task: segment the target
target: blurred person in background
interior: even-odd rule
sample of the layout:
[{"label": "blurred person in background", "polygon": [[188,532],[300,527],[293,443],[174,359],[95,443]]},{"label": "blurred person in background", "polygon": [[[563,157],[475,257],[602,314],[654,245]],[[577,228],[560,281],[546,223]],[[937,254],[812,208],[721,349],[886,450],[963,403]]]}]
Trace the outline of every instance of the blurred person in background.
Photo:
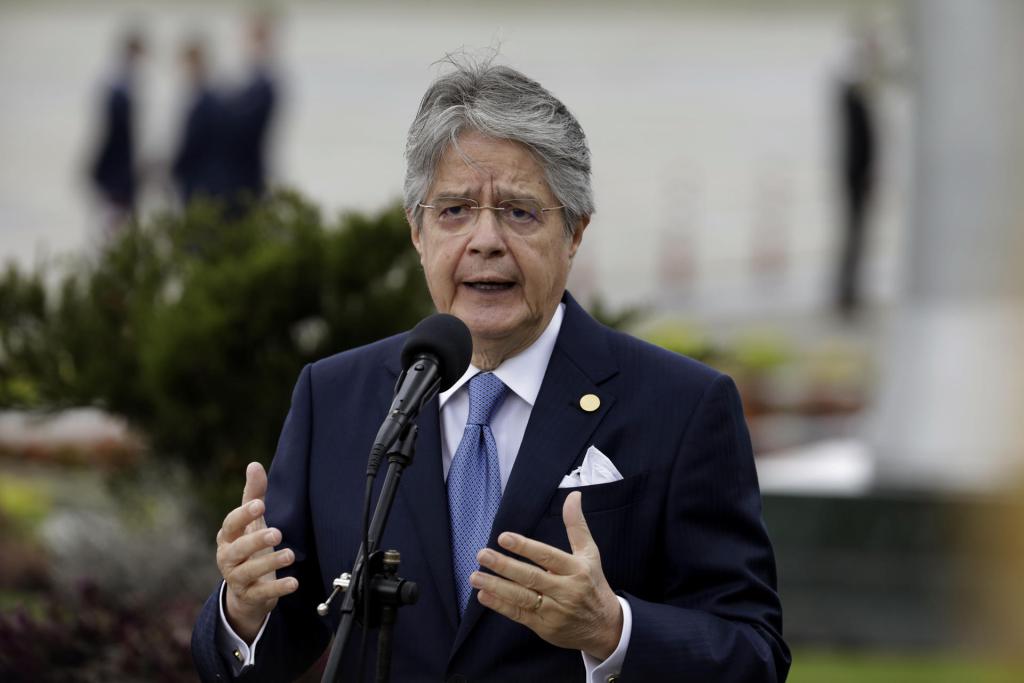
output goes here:
[{"label": "blurred person in background", "polygon": [[199,196],[215,200],[223,200],[227,194],[226,149],[225,130],[227,125],[225,105],[222,98],[214,89],[210,80],[208,51],[204,39],[195,36],[186,41],[180,53],[189,95],[179,144],[172,163],[172,174],[182,203],[186,205]]},{"label": "blurred person in background", "polygon": [[259,14],[250,18],[246,26],[246,34],[249,63],[248,79],[239,89],[225,94],[225,111],[229,121],[225,146],[228,200],[233,203],[242,203],[260,198],[264,194],[267,181],[267,153],[268,139],[277,100],[277,88],[273,70],[273,17],[268,14]]},{"label": "blurred person in background", "polygon": [[836,306],[840,314],[847,318],[855,316],[861,308],[863,295],[861,279],[866,239],[876,180],[878,138],[875,105],[875,75],[877,70],[878,48],[875,37],[865,25],[853,28],[849,61],[837,87],[837,108],[839,127],[839,168],[842,209],[842,237],[837,274]]},{"label": "blurred person in background", "polygon": [[134,215],[138,185],[136,160],[137,142],[135,126],[137,117],[137,78],[140,64],[146,53],[146,42],[141,30],[134,28],[127,31],[120,42],[117,68],[103,95],[99,142],[89,169],[90,176],[103,204],[103,229],[108,234],[124,225]]}]

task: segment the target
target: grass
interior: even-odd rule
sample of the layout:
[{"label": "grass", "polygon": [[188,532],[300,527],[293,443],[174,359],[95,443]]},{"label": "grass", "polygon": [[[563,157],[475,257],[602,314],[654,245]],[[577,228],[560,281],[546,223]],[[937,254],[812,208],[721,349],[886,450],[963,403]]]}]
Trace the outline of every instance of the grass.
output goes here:
[{"label": "grass", "polygon": [[877,653],[852,654],[812,651],[799,651],[794,653],[794,663],[788,679],[788,683],[1019,683],[1024,680],[1024,662],[1005,662],[964,656],[946,655],[881,654]]}]

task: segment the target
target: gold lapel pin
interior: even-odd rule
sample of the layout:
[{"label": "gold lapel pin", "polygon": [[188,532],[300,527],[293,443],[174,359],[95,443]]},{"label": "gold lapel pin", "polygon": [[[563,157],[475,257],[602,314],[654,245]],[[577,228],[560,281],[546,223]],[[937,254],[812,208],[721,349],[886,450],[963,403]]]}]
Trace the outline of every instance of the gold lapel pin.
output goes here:
[{"label": "gold lapel pin", "polygon": [[586,394],[580,398],[579,403],[580,408],[586,412],[594,412],[599,409],[601,403],[599,397],[594,394]]}]

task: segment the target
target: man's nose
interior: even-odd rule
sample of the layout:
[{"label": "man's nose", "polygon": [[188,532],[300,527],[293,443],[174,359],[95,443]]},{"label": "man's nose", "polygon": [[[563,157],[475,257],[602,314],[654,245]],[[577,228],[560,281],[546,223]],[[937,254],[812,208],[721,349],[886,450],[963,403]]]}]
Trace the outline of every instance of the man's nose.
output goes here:
[{"label": "man's nose", "polygon": [[506,250],[503,231],[500,223],[498,210],[494,210],[489,207],[483,207],[475,212],[476,218],[467,247],[472,253],[479,253],[485,256],[499,255]]}]

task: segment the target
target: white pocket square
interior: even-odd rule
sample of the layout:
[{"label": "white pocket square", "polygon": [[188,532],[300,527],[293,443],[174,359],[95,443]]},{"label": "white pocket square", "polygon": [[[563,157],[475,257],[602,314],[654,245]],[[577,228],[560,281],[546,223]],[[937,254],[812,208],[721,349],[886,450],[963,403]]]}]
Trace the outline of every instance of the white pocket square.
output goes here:
[{"label": "white pocket square", "polygon": [[559,484],[559,488],[574,488],[623,480],[623,477],[614,465],[597,447],[592,445],[587,451],[581,466],[575,469],[563,478]]}]

